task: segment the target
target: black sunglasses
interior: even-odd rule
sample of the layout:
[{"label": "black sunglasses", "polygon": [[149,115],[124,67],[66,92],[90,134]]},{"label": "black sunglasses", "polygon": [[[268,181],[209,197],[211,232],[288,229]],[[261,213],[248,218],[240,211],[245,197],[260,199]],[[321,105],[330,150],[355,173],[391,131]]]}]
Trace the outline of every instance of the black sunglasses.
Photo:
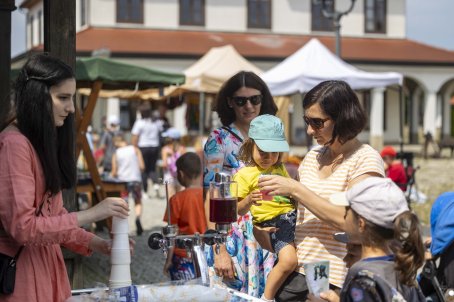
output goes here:
[{"label": "black sunglasses", "polygon": [[313,129],[318,130],[323,128],[324,127],[324,123],[330,119],[331,118],[320,119],[322,118],[310,118],[306,116],[303,116],[304,122],[305,120],[306,125],[310,125]]},{"label": "black sunglasses", "polygon": [[231,100],[239,107],[241,107],[245,105],[248,100],[253,105],[257,105],[261,104],[262,100],[262,95],[254,95],[252,96],[247,97],[241,96],[235,96],[231,97]]}]

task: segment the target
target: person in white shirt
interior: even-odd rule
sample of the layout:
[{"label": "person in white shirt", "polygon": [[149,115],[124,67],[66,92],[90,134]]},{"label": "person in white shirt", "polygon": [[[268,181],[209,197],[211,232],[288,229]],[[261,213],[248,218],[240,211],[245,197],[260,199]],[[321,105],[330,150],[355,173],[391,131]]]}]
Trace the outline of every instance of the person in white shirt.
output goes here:
[{"label": "person in white shirt", "polygon": [[141,191],[142,186],[141,181],[141,174],[145,167],[143,158],[141,152],[137,147],[130,145],[125,141],[123,133],[119,132],[113,138],[113,142],[117,149],[116,150],[112,157],[112,168],[111,175],[121,181],[127,182],[127,197],[131,193],[135,203],[135,207],[137,235],[139,236],[143,233],[143,229],[140,220],[142,212]]}]

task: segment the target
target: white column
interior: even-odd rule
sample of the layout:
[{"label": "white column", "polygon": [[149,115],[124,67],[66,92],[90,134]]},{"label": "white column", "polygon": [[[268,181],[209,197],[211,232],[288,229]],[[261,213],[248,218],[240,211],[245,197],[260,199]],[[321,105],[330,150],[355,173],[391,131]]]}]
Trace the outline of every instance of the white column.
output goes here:
[{"label": "white column", "polygon": [[384,94],[385,88],[376,88],[372,90],[372,96],[371,100],[372,100],[370,116],[370,137],[369,141],[371,146],[377,150],[381,150],[383,146],[383,132],[384,126],[383,122],[384,112]]},{"label": "white column", "polygon": [[119,119],[120,117],[120,103],[119,98],[108,98],[107,103],[107,112],[106,116],[107,118],[111,115],[116,115]]},{"label": "white column", "polygon": [[176,107],[173,111],[173,120],[171,124],[172,126],[176,128],[180,131],[182,135],[186,135],[187,133],[186,120],[186,115],[187,105],[185,102],[180,106]]},{"label": "white column", "polygon": [[436,123],[436,119],[437,99],[436,92],[432,91],[428,91],[426,95],[426,99],[424,111],[424,118],[423,123],[424,135],[425,133],[430,132],[433,138],[435,135]]}]

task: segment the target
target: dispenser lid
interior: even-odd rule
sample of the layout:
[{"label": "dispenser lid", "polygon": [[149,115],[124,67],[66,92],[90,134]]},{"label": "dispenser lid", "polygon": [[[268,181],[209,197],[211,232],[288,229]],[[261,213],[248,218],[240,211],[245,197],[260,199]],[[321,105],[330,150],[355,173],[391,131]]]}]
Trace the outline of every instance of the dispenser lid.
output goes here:
[{"label": "dispenser lid", "polygon": [[215,172],[214,182],[219,183],[232,182],[232,176],[230,174],[223,172],[217,172],[216,174]]}]

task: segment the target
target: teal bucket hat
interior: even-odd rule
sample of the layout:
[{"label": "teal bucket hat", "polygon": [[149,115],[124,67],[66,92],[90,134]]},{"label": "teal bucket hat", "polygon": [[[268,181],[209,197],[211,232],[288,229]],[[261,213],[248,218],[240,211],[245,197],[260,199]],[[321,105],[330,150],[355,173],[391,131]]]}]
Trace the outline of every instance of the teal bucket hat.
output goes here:
[{"label": "teal bucket hat", "polygon": [[259,148],[261,150],[265,152],[289,152],[289,146],[286,140],[284,133],[284,127],[282,122],[279,118],[272,115],[265,114],[255,117],[251,122],[248,134],[251,139],[253,139]]}]

